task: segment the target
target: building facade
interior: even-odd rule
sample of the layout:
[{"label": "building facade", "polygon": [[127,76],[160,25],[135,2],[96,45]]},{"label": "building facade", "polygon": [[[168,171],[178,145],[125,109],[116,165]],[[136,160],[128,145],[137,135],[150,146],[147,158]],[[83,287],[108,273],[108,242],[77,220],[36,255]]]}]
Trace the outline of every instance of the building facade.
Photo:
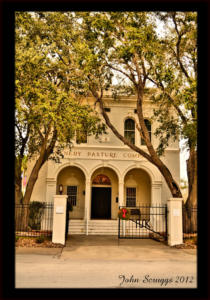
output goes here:
[{"label": "building facade", "polygon": [[[163,177],[156,167],[139,154],[135,152],[121,142],[108,128],[107,133],[96,139],[92,136],[82,138],[78,145],[76,136],[72,150],[64,150],[64,157],[59,164],[50,160],[43,165],[33,191],[31,201],[53,202],[54,195],[59,194],[59,188],[61,184],[63,188],[63,194],[67,194],[71,200],[73,206],[73,210],[70,214],[71,223],[74,220],[80,222],[81,228],[89,221],[111,220],[116,221],[118,214],[119,206],[129,206],[165,204],[171,195]],[[129,97],[125,97],[118,101],[113,100],[108,94],[105,98],[105,106],[110,119],[113,124],[121,134],[125,136],[138,146],[147,152],[147,149],[140,137],[139,133],[135,125],[135,118],[137,121],[136,106],[136,98],[133,96]],[[166,164],[177,182],[179,183],[180,177],[180,163],[179,158],[180,154],[179,141],[171,142],[162,159]],[[151,121],[153,113],[153,106],[147,98],[144,102],[144,115],[148,129],[150,132],[151,141],[155,148],[158,146],[158,139],[153,135],[157,124]],[[90,104],[93,102],[92,98],[85,100]],[[30,174],[30,165],[27,176],[27,178]],[[80,232],[84,232],[85,229],[81,229]]]}]

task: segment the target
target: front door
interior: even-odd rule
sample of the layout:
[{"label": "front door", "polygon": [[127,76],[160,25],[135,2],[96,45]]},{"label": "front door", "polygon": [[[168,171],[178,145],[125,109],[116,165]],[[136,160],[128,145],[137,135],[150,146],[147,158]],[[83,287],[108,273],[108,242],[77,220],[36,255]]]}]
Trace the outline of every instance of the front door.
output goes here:
[{"label": "front door", "polygon": [[94,219],[111,219],[111,188],[96,187],[92,187],[92,197],[91,214],[91,218]]}]

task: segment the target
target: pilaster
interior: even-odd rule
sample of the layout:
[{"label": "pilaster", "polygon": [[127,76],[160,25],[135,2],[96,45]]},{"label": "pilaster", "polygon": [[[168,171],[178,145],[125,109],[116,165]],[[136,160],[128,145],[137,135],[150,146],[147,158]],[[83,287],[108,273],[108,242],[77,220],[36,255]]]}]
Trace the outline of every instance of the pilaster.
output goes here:
[{"label": "pilaster", "polygon": [[182,206],[183,198],[171,198],[167,201],[168,211],[168,245],[172,246],[182,244],[183,242],[183,233],[182,214]]}]

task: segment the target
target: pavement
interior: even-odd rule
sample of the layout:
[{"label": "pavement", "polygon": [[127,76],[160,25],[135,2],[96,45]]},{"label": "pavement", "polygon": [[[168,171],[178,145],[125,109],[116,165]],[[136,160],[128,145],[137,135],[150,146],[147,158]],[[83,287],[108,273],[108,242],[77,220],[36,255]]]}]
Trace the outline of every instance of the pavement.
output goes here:
[{"label": "pavement", "polygon": [[122,239],[118,240],[117,236],[91,236],[73,235],[67,239],[65,248],[16,248],[16,288],[175,288],[196,288],[197,272],[197,253],[196,249],[179,249],[170,247],[163,243],[148,239],[134,240]]}]

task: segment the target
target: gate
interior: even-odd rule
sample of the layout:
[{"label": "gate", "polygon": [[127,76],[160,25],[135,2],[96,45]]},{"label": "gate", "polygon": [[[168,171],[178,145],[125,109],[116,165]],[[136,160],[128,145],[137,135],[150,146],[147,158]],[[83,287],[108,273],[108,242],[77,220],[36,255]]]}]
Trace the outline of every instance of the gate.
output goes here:
[{"label": "gate", "polygon": [[142,205],[140,206],[132,207],[120,206],[119,209],[124,212],[126,211],[122,209],[126,209],[128,214],[126,219],[119,217],[118,222],[118,238],[121,239],[127,239],[125,238],[136,239],[151,238],[160,241],[167,241],[167,205],[157,205],[153,206],[147,205]]}]

